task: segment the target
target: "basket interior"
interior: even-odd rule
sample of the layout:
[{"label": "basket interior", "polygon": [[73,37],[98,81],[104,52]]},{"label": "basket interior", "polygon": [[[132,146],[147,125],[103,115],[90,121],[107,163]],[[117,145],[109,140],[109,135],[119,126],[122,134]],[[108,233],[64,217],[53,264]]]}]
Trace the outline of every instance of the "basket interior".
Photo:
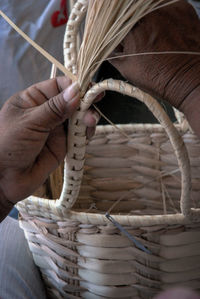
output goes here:
[{"label": "basket interior", "polygon": [[[135,215],[143,215],[166,214],[175,213],[180,211],[179,204],[181,192],[181,176],[176,157],[174,151],[167,135],[160,125],[154,125],[122,125],[123,131],[130,137],[127,138],[117,131],[109,126],[100,126],[96,134],[87,146],[87,150],[85,166],[81,189],[78,199],[73,209],[88,211],[96,213],[104,213],[108,211],[115,213]],[[192,191],[191,198],[194,207],[199,207],[198,192],[198,184],[200,172],[199,165],[193,161],[199,160],[199,142],[192,133],[183,134],[183,138],[189,151],[192,171]]]}]

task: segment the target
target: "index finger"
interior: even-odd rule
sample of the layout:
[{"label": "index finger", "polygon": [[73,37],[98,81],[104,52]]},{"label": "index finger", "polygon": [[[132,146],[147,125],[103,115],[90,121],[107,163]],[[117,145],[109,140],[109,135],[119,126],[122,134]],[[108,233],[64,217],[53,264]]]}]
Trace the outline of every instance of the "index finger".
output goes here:
[{"label": "index finger", "polygon": [[71,79],[65,76],[61,76],[63,77],[58,77],[41,82],[35,84],[28,88],[31,88],[29,89],[35,88],[41,92],[46,98],[47,99],[49,99],[55,96],[61,92],[66,88],[72,83]]}]

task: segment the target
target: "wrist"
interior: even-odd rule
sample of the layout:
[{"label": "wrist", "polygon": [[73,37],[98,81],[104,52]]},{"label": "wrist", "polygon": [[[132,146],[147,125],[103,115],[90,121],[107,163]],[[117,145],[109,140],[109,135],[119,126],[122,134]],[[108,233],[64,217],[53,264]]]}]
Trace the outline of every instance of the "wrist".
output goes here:
[{"label": "wrist", "polygon": [[[173,68],[173,71],[169,72],[168,76],[166,75],[166,81],[164,85],[162,98],[168,101],[172,105],[183,112],[187,113],[186,105],[187,99],[191,99],[193,93],[199,88],[200,82],[200,61],[199,57],[191,57],[189,54],[188,58],[181,61],[177,56],[177,61],[172,62],[177,66]],[[162,78],[165,78],[164,74]]]}]

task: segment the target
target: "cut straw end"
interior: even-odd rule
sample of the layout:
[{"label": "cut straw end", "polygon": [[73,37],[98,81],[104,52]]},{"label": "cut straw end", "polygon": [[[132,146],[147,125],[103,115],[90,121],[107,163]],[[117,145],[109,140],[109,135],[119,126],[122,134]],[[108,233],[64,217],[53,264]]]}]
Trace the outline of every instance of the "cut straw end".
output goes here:
[{"label": "cut straw end", "polygon": [[11,27],[17,32],[30,44],[38,51],[48,60],[53,64],[64,74],[72,80],[73,82],[78,80],[77,79],[75,75],[74,75],[58,61],[51,55],[45,50],[41,47],[28,36],[18,27],[0,10],[0,14]]}]

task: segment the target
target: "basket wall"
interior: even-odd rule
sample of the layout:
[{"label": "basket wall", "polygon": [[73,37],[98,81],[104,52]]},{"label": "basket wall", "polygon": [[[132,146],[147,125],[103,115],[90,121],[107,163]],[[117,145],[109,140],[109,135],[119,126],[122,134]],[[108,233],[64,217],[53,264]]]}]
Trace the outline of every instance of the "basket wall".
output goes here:
[{"label": "basket wall", "polygon": [[[47,287],[49,295],[55,298],[151,298],[161,290],[178,285],[184,285],[199,291],[200,285],[200,223],[189,224],[140,226],[132,225],[123,226],[127,231],[149,249],[152,254],[148,254],[139,249],[126,237],[121,234],[119,230],[106,220],[105,214],[117,200],[122,199],[111,211],[112,215],[118,214],[131,215],[150,215],[179,212],[180,188],[180,174],[175,156],[166,134],[160,125],[125,125],[120,127],[129,135],[129,140],[109,126],[99,127],[96,134],[87,147],[84,176],[79,197],[73,209],[80,215],[79,221],[73,220],[70,216],[57,221],[41,217],[31,216],[31,205],[28,214],[25,209],[21,211],[22,215],[21,224],[23,228],[36,264],[39,266]],[[183,131],[177,126],[186,144],[190,156],[192,175],[192,198],[194,207],[198,206],[198,200],[200,173],[199,169],[200,165],[200,142],[192,133]],[[105,223],[90,224],[87,218],[81,217],[82,212],[91,213],[105,217]]]}]

